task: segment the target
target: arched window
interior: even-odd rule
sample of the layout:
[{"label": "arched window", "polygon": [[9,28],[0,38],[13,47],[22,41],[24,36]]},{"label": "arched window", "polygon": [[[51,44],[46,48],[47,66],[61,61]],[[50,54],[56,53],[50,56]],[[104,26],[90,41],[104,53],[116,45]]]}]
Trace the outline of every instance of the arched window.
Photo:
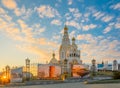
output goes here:
[{"label": "arched window", "polygon": [[75,54],[74,52],[74,56],[75,58]]},{"label": "arched window", "polygon": [[72,58],[74,56],[72,52]]}]

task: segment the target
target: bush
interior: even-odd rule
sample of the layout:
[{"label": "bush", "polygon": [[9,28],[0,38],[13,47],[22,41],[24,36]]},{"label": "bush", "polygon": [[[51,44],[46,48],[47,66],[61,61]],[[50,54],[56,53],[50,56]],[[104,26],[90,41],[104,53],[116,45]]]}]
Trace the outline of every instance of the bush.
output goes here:
[{"label": "bush", "polygon": [[120,79],[120,71],[116,71],[114,72],[113,73],[113,79]]}]

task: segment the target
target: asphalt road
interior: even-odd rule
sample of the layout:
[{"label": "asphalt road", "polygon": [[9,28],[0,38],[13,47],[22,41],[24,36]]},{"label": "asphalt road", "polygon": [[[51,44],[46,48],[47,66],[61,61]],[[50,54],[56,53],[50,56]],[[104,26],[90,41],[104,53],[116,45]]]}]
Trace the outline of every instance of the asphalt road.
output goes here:
[{"label": "asphalt road", "polygon": [[[37,85],[23,86],[9,87],[4,87],[5,88],[120,88],[120,83],[112,84],[85,84],[81,82],[77,82],[79,83],[68,83],[54,84],[41,85]],[[1,88],[1,87],[0,86],[0,88]],[[2,87],[2,88],[3,88],[3,87]]]}]

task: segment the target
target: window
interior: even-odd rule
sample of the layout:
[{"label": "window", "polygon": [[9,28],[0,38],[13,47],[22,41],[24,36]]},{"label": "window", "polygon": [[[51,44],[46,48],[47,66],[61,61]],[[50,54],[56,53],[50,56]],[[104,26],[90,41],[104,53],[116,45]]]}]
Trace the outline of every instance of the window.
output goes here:
[{"label": "window", "polygon": [[73,53],[72,56],[73,58]]},{"label": "window", "polygon": [[75,54],[74,52],[74,56],[75,58]]}]

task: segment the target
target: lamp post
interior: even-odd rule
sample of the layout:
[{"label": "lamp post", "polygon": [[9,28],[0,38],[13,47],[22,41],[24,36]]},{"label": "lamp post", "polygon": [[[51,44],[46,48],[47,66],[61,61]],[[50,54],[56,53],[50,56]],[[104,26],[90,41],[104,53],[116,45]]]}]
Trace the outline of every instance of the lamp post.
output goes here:
[{"label": "lamp post", "polygon": [[7,65],[5,68],[5,74],[8,81],[9,83],[10,81],[10,67]]}]

